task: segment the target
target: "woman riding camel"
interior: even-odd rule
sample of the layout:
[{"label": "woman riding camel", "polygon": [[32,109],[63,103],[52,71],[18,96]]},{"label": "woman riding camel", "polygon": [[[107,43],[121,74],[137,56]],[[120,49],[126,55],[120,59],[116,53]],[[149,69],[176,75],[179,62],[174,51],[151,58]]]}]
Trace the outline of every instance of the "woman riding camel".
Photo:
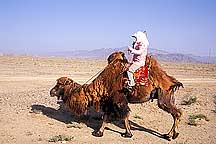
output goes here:
[{"label": "woman riding camel", "polygon": [[139,31],[132,35],[133,41],[132,47],[130,46],[128,46],[128,51],[133,54],[133,58],[130,66],[127,72],[128,78],[128,88],[131,89],[136,84],[134,79],[133,74],[136,70],[142,66],[146,65],[145,64],[146,57],[147,53],[147,49],[149,45],[149,42],[147,38],[147,34],[145,30],[144,32]]}]

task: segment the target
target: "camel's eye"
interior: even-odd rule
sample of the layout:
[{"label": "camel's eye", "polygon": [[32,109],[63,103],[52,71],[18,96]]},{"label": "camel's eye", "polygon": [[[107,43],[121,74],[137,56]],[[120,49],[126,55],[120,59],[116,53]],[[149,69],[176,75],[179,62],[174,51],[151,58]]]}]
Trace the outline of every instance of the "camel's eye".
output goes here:
[{"label": "camel's eye", "polygon": [[70,84],[70,81],[66,80],[68,81],[64,81],[66,82],[63,84],[68,85]]}]

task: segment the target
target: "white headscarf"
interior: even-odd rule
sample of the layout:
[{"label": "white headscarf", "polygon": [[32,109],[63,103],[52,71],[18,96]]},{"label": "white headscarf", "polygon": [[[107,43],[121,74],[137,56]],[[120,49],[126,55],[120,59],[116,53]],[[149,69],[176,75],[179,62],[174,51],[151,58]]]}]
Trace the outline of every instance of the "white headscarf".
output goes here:
[{"label": "white headscarf", "polygon": [[147,48],[149,46],[149,42],[147,38],[147,33],[145,32],[139,31],[135,33],[131,36],[134,37],[136,37],[136,42],[142,42]]}]

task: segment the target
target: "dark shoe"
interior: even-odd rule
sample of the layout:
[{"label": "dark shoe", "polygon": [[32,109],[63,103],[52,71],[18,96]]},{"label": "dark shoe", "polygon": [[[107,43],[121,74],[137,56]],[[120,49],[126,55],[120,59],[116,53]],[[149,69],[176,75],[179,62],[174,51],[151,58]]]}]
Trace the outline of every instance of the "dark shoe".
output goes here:
[{"label": "dark shoe", "polygon": [[130,92],[132,91],[133,87],[128,85],[123,88]]}]

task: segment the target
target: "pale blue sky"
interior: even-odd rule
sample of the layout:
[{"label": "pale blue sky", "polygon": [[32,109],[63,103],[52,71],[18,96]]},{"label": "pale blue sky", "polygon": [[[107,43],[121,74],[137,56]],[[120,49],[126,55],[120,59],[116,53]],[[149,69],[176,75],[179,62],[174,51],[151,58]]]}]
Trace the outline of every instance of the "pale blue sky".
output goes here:
[{"label": "pale blue sky", "polygon": [[212,55],[216,55],[216,0],[105,0],[19,0],[0,0],[0,52],[18,53],[27,54],[39,54],[54,51],[69,51],[81,49],[87,50],[102,48],[115,48],[130,45],[131,41],[130,35],[139,30],[146,30],[150,41],[150,48],[154,48],[171,52],[185,53],[199,55],[208,55],[210,48]]}]

